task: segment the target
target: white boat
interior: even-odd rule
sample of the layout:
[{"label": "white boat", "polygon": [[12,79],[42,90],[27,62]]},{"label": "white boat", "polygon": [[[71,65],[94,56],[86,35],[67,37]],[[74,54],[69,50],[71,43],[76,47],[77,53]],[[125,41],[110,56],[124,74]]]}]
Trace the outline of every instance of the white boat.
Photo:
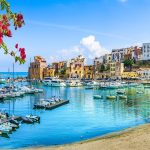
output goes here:
[{"label": "white boat", "polygon": [[50,83],[52,87],[63,87],[67,85],[62,81],[63,80],[58,79],[52,79],[51,83]]},{"label": "white boat", "polygon": [[103,97],[100,95],[94,95],[93,98],[96,99],[101,99]]},{"label": "white boat", "polygon": [[52,78],[50,77],[45,77],[43,81],[42,81],[44,85],[51,85]]},{"label": "white boat", "polygon": [[125,94],[125,90],[123,89],[118,89],[116,93],[119,94]]},{"label": "white boat", "polygon": [[122,87],[121,83],[117,82],[110,82],[108,86],[107,85],[107,89],[118,89],[116,88]]},{"label": "white boat", "polygon": [[9,129],[6,128],[2,126],[0,126],[0,130],[1,134],[8,134],[9,133]]},{"label": "white boat", "polygon": [[40,121],[40,117],[39,116],[31,115],[26,115],[26,118],[28,118],[34,121],[35,122],[36,122]]},{"label": "white boat", "polygon": [[67,87],[77,87],[79,85],[77,85],[75,80],[69,79],[70,80],[66,80],[66,82],[65,82]]},{"label": "white boat", "polygon": [[5,84],[6,83],[6,79],[2,78],[0,78],[0,84]]},{"label": "white boat", "polygon": [[143,94],[145,92],[141,91],[138,91],[135,93],[139,94]]},{"label": "white boat", "polygon": [[127,96],[125,95],[119,95],[119,98],[122,99],[127,99]]},{"label": "white boat", "polygon": [[95,81],[90,81],[92,82],[88,82],[87,85],[88,86],[99,86],[100,84],[99,83]]}]

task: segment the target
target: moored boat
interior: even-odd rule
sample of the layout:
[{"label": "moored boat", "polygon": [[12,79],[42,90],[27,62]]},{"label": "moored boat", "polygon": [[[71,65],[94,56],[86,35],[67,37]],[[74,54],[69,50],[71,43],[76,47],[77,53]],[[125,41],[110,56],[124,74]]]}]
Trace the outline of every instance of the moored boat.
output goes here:
[{"label": "moored boat", "polygon": [[106,98],[109,99],[116,99],[116,96],[111,95],[107,95]]},{"label": "moored boat", "polygon": [[125,95],[119,95],[119,99],[127,99],[127,96]]},{"label": "moored boat", "polygon": [[94,95],[93,98],[96,99],[102,99],[102,96],[100,95]]}]

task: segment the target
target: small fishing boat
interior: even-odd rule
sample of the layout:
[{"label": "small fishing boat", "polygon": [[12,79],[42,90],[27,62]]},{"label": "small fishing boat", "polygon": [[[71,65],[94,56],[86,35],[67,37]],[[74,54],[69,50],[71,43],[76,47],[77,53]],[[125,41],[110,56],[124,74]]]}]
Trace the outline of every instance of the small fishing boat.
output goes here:
[{"label": "small fishing boat", "polygon": [[116,96],[111,95],[107,95],[106,98],[109,99],[116,99]]},{"label": "small fishing boat", "polygon": [[125,95],[119,95],[119,99],[127,99],[127,96]]},{"label": "small fishing boat", "polygon": [[5,84],[6,83],[6,79],[2,78],[0,78],[0,84]]},{"label": "small fishing boat", "polygon": [[121,89],[119,89],[119,91],[118,89],[116,93],[119,94],[125,94],[125,90]]},{"label": "small fishing boat", "polygon": [[150,88],[149,84],[148,86],[147,84],[146,86],[143,87],[145,88]]},{"label": "small fishing boat", "polygon": [[31,115],[26,115],[26,118],[30,119],[34,122],[39,122],[40,121],[40,117],[39,116]]},{"label": "small fishing boat", "polygon": [[0,125],[0,130],[1,134],[9,134],[9,130],[1,126]]},{"label": "small fishing boat", "polygon": [[143,94],[145,92],[141,91],[138,91],[135,93],[139,94]]},{"label": "small fishing boat", "polygon": [[94,87],[92,86],[86,86],[85,89],[94,89]]},{"label": "small fishing boat", "polygon": [[34,123],[32,120],[26,117],[22,117],[22,121],[23,123],[32,124]]},{"label": "small fishing boat", "polygon": [[100,95],[94,95],[93,98],[96,99],[101,99],[103,97]]},{"label": "small fishing boat", "polygon": [[19,126],[19,122],[17,120],[11,119],[9,122],[17,126],[18,129]]}]

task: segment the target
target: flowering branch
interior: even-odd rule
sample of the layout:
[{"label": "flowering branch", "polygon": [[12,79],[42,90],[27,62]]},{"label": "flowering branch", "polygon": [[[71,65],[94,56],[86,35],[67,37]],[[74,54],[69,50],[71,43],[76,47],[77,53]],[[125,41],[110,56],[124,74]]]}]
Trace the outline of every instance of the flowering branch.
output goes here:
[{"label": "flowering branch", "polygon": [[[4,54],[10,54],[13,58],[14,56],[15,62],[19,61],[21,65],[22,64],[25,63],[26,56],[25,49],[23,48],[18,48],[18,44],[15,45],[15,47],[17,50],[17,52],[16,52],[12,51],[9,51],[9,50],[6,44],[3,39],[4,37],[8,37],[8,38],[12,37],[12,33],[10,29],[11,24],[13,24],[15,30],[17,30],[17,29],[22,27],[25,23],[24,22],[23,16],[22,14],[12,13],[10,9],[10,5],[5,1],[7,0],[0,0],[0,10],[6,13],[4,14],[0,14],[0,49],[3,49],[4,50]],[[17,53],[18,51],[20,54],[21,55],[17,56]]]}]

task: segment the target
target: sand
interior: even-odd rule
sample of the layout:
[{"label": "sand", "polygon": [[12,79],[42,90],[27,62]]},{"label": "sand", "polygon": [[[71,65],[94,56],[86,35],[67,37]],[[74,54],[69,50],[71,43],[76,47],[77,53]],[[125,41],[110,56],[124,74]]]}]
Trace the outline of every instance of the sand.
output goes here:
[{"label": "sand", "polygon": [[53,147],[39,147],[23,149],[26,150],[66,150],[150,150],[150,124],[146,124],[137,127],[128,129],[123,131],[110,134],[107,135],[102,137],[92,139],[85,141],[72,144],[64,145]]}]

